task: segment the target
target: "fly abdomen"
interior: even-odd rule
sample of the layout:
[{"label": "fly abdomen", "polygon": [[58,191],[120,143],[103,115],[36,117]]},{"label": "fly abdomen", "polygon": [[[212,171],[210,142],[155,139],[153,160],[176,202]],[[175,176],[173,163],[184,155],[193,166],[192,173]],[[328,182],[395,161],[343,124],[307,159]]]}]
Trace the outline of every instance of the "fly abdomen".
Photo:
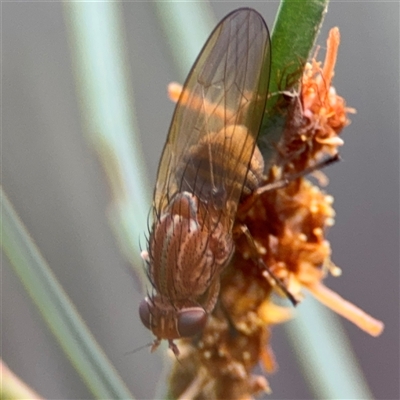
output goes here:
[{"label": "fly abdomen", "polygon": [[223,209],[230,198],[239,198],[242,194],[247,195],[257,188],[261,181],[264,168],[263,158],[247,128],[241,125],[229,125],[217,133],[210,133],[206,135],[196,144],[192,146],[182,159],[177,174],[180,178],[181,190],[190,192],[205,203],[212,203],[216,209]]}]

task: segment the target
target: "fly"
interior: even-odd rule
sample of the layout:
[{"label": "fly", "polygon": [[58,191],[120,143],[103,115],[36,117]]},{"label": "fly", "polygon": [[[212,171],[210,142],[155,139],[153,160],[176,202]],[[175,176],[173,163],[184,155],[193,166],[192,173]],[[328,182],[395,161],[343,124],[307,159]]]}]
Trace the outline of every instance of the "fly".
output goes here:
[{"label": "fly", "polygon": [[142,253],[153,290],[140,304],[139,312],[142,323],[156,336],[153,346],[153,351],[162,340],[168,340],[169,346],[175,354],[179,354],[175,339],[192,336],[202,331],[206,324],[208,316],[214,309],[219,292],[221,272],[228,263],[234,251],[233,230],[239,204],[259,187],[263,181],[264,161],[256,143],[266,105],[271,61],[269,32],[264,20],[255,10],[242,8],[227,15],[214,29],[195,62],[187,78],[175,109],[168,135],[159,166],[152,208],[153,220],[148,243],[148,250]]}]

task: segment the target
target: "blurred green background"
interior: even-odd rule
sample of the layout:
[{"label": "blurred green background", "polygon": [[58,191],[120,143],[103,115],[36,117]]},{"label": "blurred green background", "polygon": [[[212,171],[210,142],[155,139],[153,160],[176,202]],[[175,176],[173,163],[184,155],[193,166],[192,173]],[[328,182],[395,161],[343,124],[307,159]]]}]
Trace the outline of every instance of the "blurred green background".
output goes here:
[{"label": "blurred green background", "polygon": [[[69,33],[72,28],[62,3],[11,2],[2,4],[2,182],[4,189],[39,248],[95,336],[137,399],[150,399],[156,396],[156,384],[160,381],[162,349],[151,356],[146,349],[129,356],[123,354],[149,342],[151,336],[138,320],[137,307],[143,295],[140,284],[127,273],[128,263],[122,255],[108,221],[111,200],[110,191],[97,155],[83,135],[82,112],[77,95]],[[358,113],[351,116],[352,123],[344,132],[345,145],[341,152],[344,161],[326,171],[331,181],[328,190],[335,198],[336,224],[328,234],[333,248],[333,260],[344,270],[341,278],[328,278],[327,285],[385,323],[386,329],[380,338],[372,338],[344,320],[344,327],[373,396],[378,399],[399,399],[399,92],[399,3],[336,2],[332,1],[319,38],[322,58],[328,30],[339,25],[342,38],[334,83],[337,90]],[[130,82],[127,92],[134,100],[139,139],[147,171],[148,191],[152,191],[159,159],[173,111],[173,105],[166,97],[166,85],[173,80],[182,82],[188,69],[178,67],[170,48],[155,3],[117,2],[124,38],[125,66]],[[55,399],[79,399],[91,397],[42,321],[23,288],[3,257],[1,324],[2,356],[8,366],[44,397]],[[314,397],[281,325],[273,329],[272,345],[280,368],[276,374],[268,377],[273,391],[272,399],[305,399]],[[210,2],[210,29],[228,12],[241,6],[251,6],[260,12],[272,28],[278,2]],[[186,57],[195,57],[201,45],[181,50]],[[207,29],[199,43],[207,39]],[[335,375],[336,364],[329,373]]]}]

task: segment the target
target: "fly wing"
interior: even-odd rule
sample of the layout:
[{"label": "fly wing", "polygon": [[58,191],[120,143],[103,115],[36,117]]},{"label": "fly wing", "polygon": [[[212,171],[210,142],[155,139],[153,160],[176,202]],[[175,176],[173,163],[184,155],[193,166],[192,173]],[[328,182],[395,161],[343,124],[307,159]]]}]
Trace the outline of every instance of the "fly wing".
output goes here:
[{"label": "fly wing", "polygon": [[268,29],[262,17],[255,10],[242,8],[232,12],[219,23],[205,44],[189,74],[177,103],[167,139],[160,162],[154,196],[154,213],[159,216],[176,193],[188,190],[207,204],[212,203],[215,208],[223,209],[229,200],[230,218],[234,218],[264,113],[269,81],[270,63],[270,42]]}]

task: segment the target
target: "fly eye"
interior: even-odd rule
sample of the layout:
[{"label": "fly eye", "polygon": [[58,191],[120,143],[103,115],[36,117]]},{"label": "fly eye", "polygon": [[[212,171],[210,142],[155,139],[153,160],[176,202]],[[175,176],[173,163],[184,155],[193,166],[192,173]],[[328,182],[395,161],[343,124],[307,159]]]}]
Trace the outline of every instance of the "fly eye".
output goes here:
[{"label": "fly eye", "polygon": [[189,337],[194,335],[202,331],[205,326],[207,319],[207,315],[204,309],[200,307],[194,307],[192,308],[187,308],[181,311],[178,316],[177,326],[179,334],[183,337]]},{"label": "fly eye", "polygon": [[147,297],[140,302],[139,309],[139,315],[141,320],[143,324],[147,329],[151,330],[151,320],[150,305],[147,301]]}]

